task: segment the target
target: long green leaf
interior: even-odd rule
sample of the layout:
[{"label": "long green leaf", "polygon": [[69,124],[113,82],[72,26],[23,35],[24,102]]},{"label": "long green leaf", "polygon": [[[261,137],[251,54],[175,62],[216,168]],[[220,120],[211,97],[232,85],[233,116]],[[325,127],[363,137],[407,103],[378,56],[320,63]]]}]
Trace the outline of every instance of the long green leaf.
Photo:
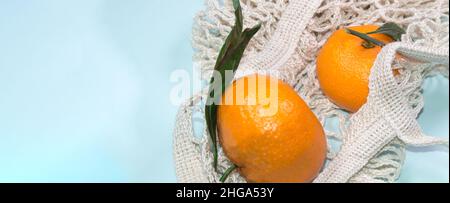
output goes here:
[{"label": "long green leaf", "polygon": [[[213,77],[210,82],[207,103],[205,107],[205,117],[209,134],[212,142],[213,142],[212,149],[214,157],[214,168],[217,169],[218,156],[217,135],[217,103],[225,90],[232,81],[225,81],[225,72],[229,70],[236,71],[242,58],[244,52],[249,42],[258,31],[260,29],[260,25],[254,27],[254,28],[243,30],[243,18],[242,11],[239,0],[233,0],[233,4],[235,9],[235,17],[236,19],[235,24],[225,42],[218,56],[214,69],[220,73],[222,80],[220,81],[215,81]],[[221,92],[215,92],[217,85],[221,85]]]},{"label": "long green leaf", "polygon": [[236,20],[235,21],[235,25],[229,35],[225,41],[225,43],[222,47],[217,59],[214,69],[218,70],[225,59],[224,58],[225,54],[229,51],[231,47],[235,46],[235,42],[238,41],[242,31],[243,27],[243,19],[242,10],[240,6],[239,0],[236,1],[238,2],[232,2],[234,3],[235,11],[235,16]]}]

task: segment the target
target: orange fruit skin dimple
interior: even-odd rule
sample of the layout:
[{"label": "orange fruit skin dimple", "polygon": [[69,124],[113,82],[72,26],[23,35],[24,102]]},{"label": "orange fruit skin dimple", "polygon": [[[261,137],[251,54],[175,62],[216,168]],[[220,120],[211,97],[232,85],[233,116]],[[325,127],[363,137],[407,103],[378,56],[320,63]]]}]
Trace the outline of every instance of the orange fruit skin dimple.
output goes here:
[{"label": "orange fruit skin dimple", "polygon": [[[277,97],[269,97],[269,103],[261,101],[258,96],[258,92],[261,87],[257,85],[253,86],[247,84],[244,93],[245,100],[252,100],[256,101],[255,105],[221,105],[218,109],[218,129],[220,141],[226,155],[233,163],[237,165],[240,173],[245,177],[248,182],[259,183],[301,183],[312,182],[320,171],[326,158],[327,149],[326,138],[322,126],[316,117],[306,104],[290,86],[277,79],[259,75],[252,75],[235,81],[225,92],[222,99],[232,96],[236,96],[237,86],[248,83],[250,79],[266,80],[266,88],[270,89],[269,93],[278,92]],[[268,113],[260,110],[268,107],[268,105],[278,105],[276,113]],[[273,87],[268,80],[276,80],[277,87]]]},{"label": "orange fruit skin dimple", "polygon": [[[369,92],[369,79],[372,67],[382,47],[376,47],[367,49],[362,46],[363,40],[356,36],[346,33],[344,28],[335,32],[328,40],[320,52],[317,59],[317,73],[319,82],[322,90],[327,97],[338,106],[352,112],[356,112],[366,103]],[[376,30],[380,27],[373,25],[366,25],[348,28],[363,33],[368,33]],[[386,43],[392,42],[392,39],[383,34],[374,34],[370,36]]]}]

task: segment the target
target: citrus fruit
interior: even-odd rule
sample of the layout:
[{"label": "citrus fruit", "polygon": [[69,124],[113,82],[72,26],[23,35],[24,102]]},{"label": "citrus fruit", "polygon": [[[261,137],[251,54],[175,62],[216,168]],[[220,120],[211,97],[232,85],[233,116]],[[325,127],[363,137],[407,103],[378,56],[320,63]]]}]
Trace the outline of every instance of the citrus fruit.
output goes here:
[{"label": "citrus fruit", "polygon": [[[356,36],[352,35],[341,29],[332,34],[319,53],[317,60],[317,73],[320,86],[324,94],[334,103],[338,106],[351,112],[356,112],[366,103],[369,91],[369,80],[371,69],[378,55],[382,48],[378,46],[370,48],[366,48],[361,45],[366,41]],[[373,25],[365,25],[361,26],[351,27],[349,29],[363,33],[368,33],[376,30],[380,27]],[[372,34],[369,36],[385,43],[394,41],[385,34]]]},{"label": "citrus fruit", "polygon": [[[240,173],[248,182],[259,183],[298,183],[311,182],[317,176],[325,161],[327,151],[326,140],[322,126],[314,114],[300,97],[290,86],[275,78],[255,74],[239,79],[227,88],[222,97],[222,104],[218,109],[218,130],[220,142],[227,157],[237,166]],[[245,102],[239,104],[239,98]],[[233,101],[231,105],[226,100]]]}]

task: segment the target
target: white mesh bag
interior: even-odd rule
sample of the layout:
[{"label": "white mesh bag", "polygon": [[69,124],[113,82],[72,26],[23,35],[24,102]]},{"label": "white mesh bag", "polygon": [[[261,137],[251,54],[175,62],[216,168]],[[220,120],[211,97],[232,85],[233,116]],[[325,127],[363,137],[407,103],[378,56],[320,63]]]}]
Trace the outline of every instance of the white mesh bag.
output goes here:
[{"label": "white mesh bag", "polygon": [[[326,131],[328,138],[341,141],[340,149],[329,148],[328,163],[314,182],[320,183],[369,182],[394,182],[399,176],[404,158],[405,145],[422,146],[441,144],[449,144],[446,140],[425,136],[416,120],[424,105],[421,93],[421,84],[426,77],[437,74],[442,74],[448,78],[449,70],[448,52],[449,42],[449,0],[241,0],[244,15],[245,27],[251,27],[262,22],[262,28],[250,43],[239,68],[238,77],[250,73],[267,70],[276,70],[282,73],[279,77],[296,89],[298,93],[315,113],[323,125],[331,118],[338,120],[340,128],[338,132]],[[316,57],[319,50],[333,32],[342,27],[367,24],[375,24],[380,25],[391,21],[408,29],[400,42],[392,43],[383,48],[371,71],[368,102],[355,114],[348,114],[328,100],[321,91],[316,76]],[[205,90],[187,101],[180,107],[174,132],[174,156],[178,181],[191,183],[200,182],[219,182],[220,176],[231,164],[219,146],[219,156],[218,173],[212,168],[213,156],[210,150],[210,141],[203,117],[204,111],[203,106],[206,99]],[[219,51],[234,22],[233,6],[230,0],[206,0],[206,9],[197,15],[193,31],[194,61],[201,69],[203,79],[209,79]],[[233,173],[226,182],[246,182],[238,173]],[[193,129],[196,122],[202,124],[200,133]],[[392,73],[392,69],[397,69],[401,73],[396,77]],[[397,59],[397,53],[404,55],[404,59]]]}]

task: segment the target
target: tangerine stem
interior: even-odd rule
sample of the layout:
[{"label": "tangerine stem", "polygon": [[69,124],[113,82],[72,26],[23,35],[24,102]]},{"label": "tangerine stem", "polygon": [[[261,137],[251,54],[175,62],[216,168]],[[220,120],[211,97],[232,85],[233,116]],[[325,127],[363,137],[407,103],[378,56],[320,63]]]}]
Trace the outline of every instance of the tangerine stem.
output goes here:
[{"label": "tangerine stem", "polygon": [[226,181],[231,173],[238,168],[237,166],[233,164],[230,168],[227,169],[220,179],[220,182],[223,183]]},{"label": "tangerine stem", "polygon": [[365,40],[366,43],[361,44],[366,48],[374,48],[369,45],[370,44],[378,46],[383,47],[386,45],[384,42],[383,42],[369,36],[369,35],[353,30],[346,28],[345,27],[345,31],[350,34],[358,37],[364,40]]}]

